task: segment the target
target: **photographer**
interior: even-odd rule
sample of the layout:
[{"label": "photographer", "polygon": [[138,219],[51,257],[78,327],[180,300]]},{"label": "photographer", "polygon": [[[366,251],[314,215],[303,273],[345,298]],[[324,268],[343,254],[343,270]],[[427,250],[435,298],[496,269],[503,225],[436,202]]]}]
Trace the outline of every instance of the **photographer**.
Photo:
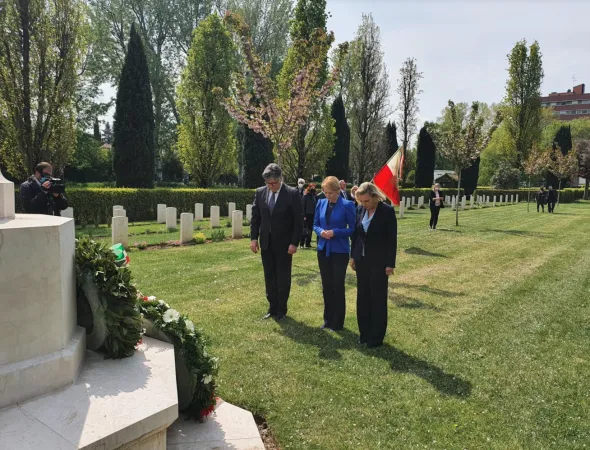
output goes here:
[{"label": "photographer", "polygon": [[61,216],[60,211],[64,210],[68,207],[68,203],[64,193],[65,187],[62,180],[56,179],[52,177],[52,167],[49,163],[43,162],[36,166],[34,175],[22,184],[20,188],[20,196],[23,207],[27,214],[39,214]]}]

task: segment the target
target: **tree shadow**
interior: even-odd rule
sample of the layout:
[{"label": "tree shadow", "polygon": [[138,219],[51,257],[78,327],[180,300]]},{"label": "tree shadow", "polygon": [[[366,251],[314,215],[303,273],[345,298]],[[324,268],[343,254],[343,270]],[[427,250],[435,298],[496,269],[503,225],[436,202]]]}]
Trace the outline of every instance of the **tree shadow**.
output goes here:
[{"label": "tree shadow", "polygon": [[347,329],[338,332],[339,338],[332,332],[314,328],[286,316],[284,320],[278,322],[281,328],[280,333],[296,342],[317,347],[319,351],[318,358],[336,360],[341,358],[340,351],[345,350],[356,349],[360,352],[369,356],[381,358],[389,363],[394,372],[406,373],[416,375],[429,383],[442,394],[457,397],[467,397],[471,394],[472,386],[470,382],[459,377],[448,373],[426,361],[414,357],[386,343],[380,347],[371,349],[357,343],[359,335]]},{"label": "tree shadow", "polygon": [[430,252],[420,248],[416,247],[411,247],[405,250],[405,254],[413,255],[426,256],[431,257],[448,258],[448,256],[443,254]]},{"label": "tree shadow", "polygon": [[320,279],[320,274],[318,268],[317,272],[307,273],[296,273],[292,274],[292,278],[298,286],[306,286]]},{"label": "tree shadow", "polygon": [[444,228],[437,228],[436,231],[444,232],[457,233],[463,233],[463,231],[461,230],[452,229]]},{"label": "tree shadow", "polygon": [[389,300],[396,306],[400,308],[411,309],[417,309],[430,310],[436,312],[441,312],[442,309],[433,305],[428,304],[414,298],[401,295],[396,295],[395,296],[393,292],[389,292]]},{"label": "tree shadow", "polygon": [[393,286],[392,291],[397,287],[416,290],[433,295],[444,297],[454,298],[463,296],[467,295],[465,293],[449,291],[441,289],[434,288],[427,285],[415,285],[404,283],[398,283],[396,282]]},{"label": "tree shadow", "polygon": [[534,237],[545,238],[553,236],[552,233],[532,231],[528,230],[508,230],[488,229],[484,229],[483,232],[499,233],[513,236],[524,237]]}]

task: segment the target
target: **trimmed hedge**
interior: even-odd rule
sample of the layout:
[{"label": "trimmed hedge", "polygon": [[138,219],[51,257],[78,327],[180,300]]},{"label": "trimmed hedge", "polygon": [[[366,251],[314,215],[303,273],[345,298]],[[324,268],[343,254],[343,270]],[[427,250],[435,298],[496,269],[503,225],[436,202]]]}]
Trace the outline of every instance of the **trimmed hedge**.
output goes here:
[{"label": "trimmed hedge", "polygon": [[[237,209],[245,211],[246,205],[252,203],[254,198],[254,189],[178,189],[166,188],[144,189],[112,188],[73,188],[66,191],[69,204],[74,210],[74,214],[77,224],[99,224],[110,223],[113,205],[120,205],[124,207],[130,222],[147,221],[155,221],[157,214],[157,204],[161,203],[177,208],[178,214],[185,212],[190,212],[194,214],[194,203],[203,203],[205,216],[209,216],[210,206],[220,206],[222,216],[227,216],[229,202],[235,202]],[[527,201],[527,189],[504,190],[488,189],[477,189],[474,195],[493,196],[519,195],[519,201]],[[583,198],[584,189],[562,189],[560,199],[560,203],[570,203]],[[400,189],[400,197],[418,197],[423,196],[427,199],[431,189],[425,188]],[[456,189],[448,188],[442,190],[445,195],[455,195]],[[22,212],[19,203],[18,193],[16,191],[17,209]],[[538,189],[531,189],[531,200],[535,194]]]}]

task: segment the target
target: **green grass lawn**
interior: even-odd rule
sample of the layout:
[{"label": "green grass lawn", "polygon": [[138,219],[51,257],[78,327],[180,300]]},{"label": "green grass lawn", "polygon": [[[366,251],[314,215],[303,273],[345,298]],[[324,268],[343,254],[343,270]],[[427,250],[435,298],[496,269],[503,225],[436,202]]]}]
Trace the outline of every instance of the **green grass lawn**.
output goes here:
[{"label": "green grass lawn", "polygon": [[323,304],[315,251],[301,251],[295,256],[293,282],[288,319],[280,323],[260,320],[267,308],[260,257],[249,253],[248,239],[183,248],[133,252],[130,267],[143,294],[158,296],[191,317],[210,337],[211,351],[220,357],[219,393],[222,398],[264,416],[282,449],[576,449],[590,446],[590,380],[588,307],[590,303],[590,203],[561,205],[555,215],[526,212],[526,204],[461,212],[459,228],[454,226],[454,213],[444,208],[437,232],[428,231],[428,211],[410,211],[399,224],[399,254],[396,272],[390,283],[389,324],[385,346],[370,350],[357,345],[358,333],[355,312],[355,275],[350,271],[347,281],[347,317],[344,332],[320,331]]}]

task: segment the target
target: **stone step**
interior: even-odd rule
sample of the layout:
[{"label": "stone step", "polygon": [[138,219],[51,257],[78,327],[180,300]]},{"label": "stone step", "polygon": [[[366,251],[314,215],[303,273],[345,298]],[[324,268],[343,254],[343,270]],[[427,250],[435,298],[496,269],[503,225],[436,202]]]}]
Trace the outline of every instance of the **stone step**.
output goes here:
[{"label": "stone step", "polygon": [[209,418],[203,423],[185,419],[181,417],[168,429],[167,438],[167,450],[266,450],[253,416],[250,412],[219,399],[215,410]]}]

